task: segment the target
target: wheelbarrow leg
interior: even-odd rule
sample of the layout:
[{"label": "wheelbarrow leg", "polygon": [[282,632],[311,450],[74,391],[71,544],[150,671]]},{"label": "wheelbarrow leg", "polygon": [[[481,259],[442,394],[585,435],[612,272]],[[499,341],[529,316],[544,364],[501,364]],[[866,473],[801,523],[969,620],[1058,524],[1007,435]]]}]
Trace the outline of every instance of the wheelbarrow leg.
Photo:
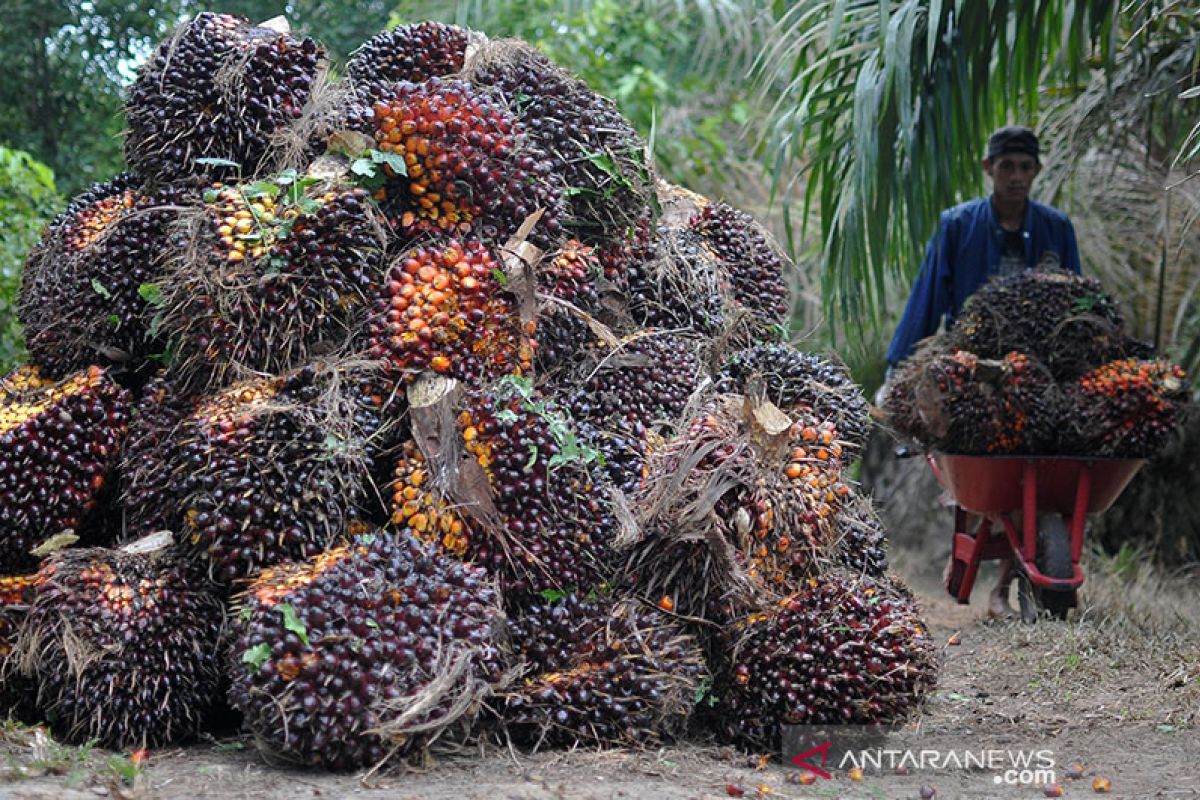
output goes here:
[{"label": "wheelbarrow leg", "polygon": [[966,529],[975,516],[956,505],[955,514],[955,534],[953,539],[951,558],[951,574],[947,584],[948,591],[961,604],[969,604],[971,592],[981,563],[991,541],[991,524],[986,518],[982,518],[973,537]]}]

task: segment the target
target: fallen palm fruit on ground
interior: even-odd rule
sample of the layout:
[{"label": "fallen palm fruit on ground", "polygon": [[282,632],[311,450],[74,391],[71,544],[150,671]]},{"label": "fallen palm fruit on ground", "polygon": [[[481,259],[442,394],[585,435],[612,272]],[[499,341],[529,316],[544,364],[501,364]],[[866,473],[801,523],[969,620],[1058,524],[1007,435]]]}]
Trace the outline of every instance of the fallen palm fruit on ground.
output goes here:
[{"label": "fallen palm fruit on ground", "polygon": [[[641,134],[605,99],[526,44],[429,21],[372,36],[349,60],[344,80],[329,76],[317,40],[207,12],[184,24],[140,68],[126,104],[129,173],[80,196],[50,227],[28,261],[21,303],[33,361],[1,384],[0,560],[12,575],[0,621],[55,733],[74,741],[93,736],[112,747],[160,746],[205,733],[200,715],[222,686],[263,755],[327,769],[373,768],[488,739],[526,747],[639,746],[694,736],[769,746],[783,721],[896,720],[911,712],[934,673],[912,598],[889,583],[884,528],[847,473],[869,434],[868,403],[839,362],[786,345],[792,266],[763,227],[742,211],[658,180]],[[73,548],[61,529],[119,540],[169,531],[173,544],[161,553]],[[1034,394],[1024,356],[1006,361],[1005,403]],[[1038,430],[1018,417],[996,437]],[[772,695],[773,678],[811,685]],[[20,691],[16,672],[4,671],[4,691]],[[719,724],[696,706],[730,712]]]}]

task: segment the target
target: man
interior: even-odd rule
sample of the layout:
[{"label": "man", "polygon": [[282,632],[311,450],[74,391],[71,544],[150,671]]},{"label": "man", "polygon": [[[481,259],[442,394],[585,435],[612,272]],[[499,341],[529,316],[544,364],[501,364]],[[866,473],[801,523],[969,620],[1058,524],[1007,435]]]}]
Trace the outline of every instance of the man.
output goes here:
[{"label": "man", "polygon": [[[1031,187],[1041,168],[1038,140],[1031,129],[1008,125],[990,135],[982,168],[992,182],[992,194],[942,211],[936,232],[929,242],[915,284],[887,352],[889,371],[910,355],[917,342],[936,333],[943,320],[949,329],[968,298],[989,279],[1036,267],[1057,267],[1080,273],[1078,249],[1072,223],[1060,210],[1030,200]],[[989,599],[989,613],[994,616],[1009,616],[1012,612],[1007,600],[1012,577],[1011,560],[1000,563],[1000,578]]]}]

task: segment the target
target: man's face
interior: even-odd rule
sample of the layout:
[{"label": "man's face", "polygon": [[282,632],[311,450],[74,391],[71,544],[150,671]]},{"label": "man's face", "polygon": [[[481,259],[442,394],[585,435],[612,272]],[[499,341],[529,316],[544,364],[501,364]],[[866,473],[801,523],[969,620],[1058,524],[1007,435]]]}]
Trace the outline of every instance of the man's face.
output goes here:
[{"label": "man's face", "polygon": [[1027,154],[1007,153],[992,159],[984,159],[983,164],[985,172],[992,178],[994,195],[1001,201],[1014,202],[1022,202],[1028,199],[1032,184],[1040,169],[1040,165],[1034,157]]}]

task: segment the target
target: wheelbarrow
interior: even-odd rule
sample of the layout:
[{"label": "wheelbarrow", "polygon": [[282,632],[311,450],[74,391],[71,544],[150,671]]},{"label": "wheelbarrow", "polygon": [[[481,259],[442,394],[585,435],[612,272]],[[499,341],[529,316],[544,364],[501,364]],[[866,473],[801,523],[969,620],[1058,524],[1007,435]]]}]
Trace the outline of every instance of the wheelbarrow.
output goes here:
[{"label": "wheelbarrow", "polygon": [[[941,485],[953,496],[955,506],[951,572],[946,589],[961,604],[968,604],[981,561],[1013,559],[1017,581],[1022,620],[1033,623],[1042,609],[1061,620],[1076,603],[1076,591],[1085,579],[1080,565],[1087,515],[1107,510],[1144,463],[1145,459],[1089,458],[1041,456],[990,456],[954,455],[934,451],[926,456]],[[1020,511],[1020,526],[1014,517]]]}]

